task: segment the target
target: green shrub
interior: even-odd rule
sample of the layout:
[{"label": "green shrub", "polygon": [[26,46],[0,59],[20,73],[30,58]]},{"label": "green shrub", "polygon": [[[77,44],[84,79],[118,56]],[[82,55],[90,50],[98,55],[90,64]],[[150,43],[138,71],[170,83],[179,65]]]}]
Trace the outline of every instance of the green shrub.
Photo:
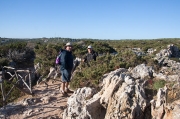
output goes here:
[{"label": "green shrub", "polygon": [[[6,98],[6,103],[12,102],[13,101],[19,97],[21,97],[23,94],[20,90],[14,87],[10,94],[9,93],[7,100]],[[13,86],[13,84],[11,84],[6,81],[5,80],[3,86],[4,84],[4,88],[5,94],[7,94]],[[0,90],[0,102],[2,102],[3,98],[1,93],[2,93]],[[3,105],[3,103],[0,103],[0,107],[4,106]],[[15,82],[15,79],[14,80]]]},{"label": "green shrub", "polygon": [[9,62],[7,58],[0,58],[0,66],[7,66]]},{"label": "green shrub", "polygon": [[164,87],[166,83],[166,81],[164,80],[158,80],[154,82],[153,87],[156,91],[157,90],[160,88]]},{"label": "green shrub", "polygon": [[[72,82],[70,83],[72,87],[77,88],[85,86],[97,87],[101,78],[104,74],[116,69],[121,68],[125,68],[134,67],[140,64],[144,63],[148,65],[153,67],[156,71],[161,68],[158,64],[159,63],[152,58],[162,49],[167,48],[167,45],[172,44],[180,48],[180,42],[179,44],[180,39],[162,39],[152,40],[154,39],[148,40],[134,40],[130,39],[124,40],[99,40],[81,39],[82,43],[78,45],[78,41],[73,43],[73,56],[82,58],[87,52],[87,46],[91,44],[96,52],[107,54],[102,56],[98,56],[97,61],[95,62],[91,62],[89,68],[86,64],[81,64],[81,71],[77,72],[73,78]],[[34,48],[34,52],[36,56],[34,62],[34,64],[40,63],[42,67],[38,74],[46,76],[49,72],[49,68],[54,65],[55,59],[57,55],[60,48],[64,48],[65,42],[72,40],[68,38],[61,38],[59,39],[51,38],[47,43],[40,39],[28,41],[34,43],[32,48]],[[0,45],[0,65],[7,65],[9,62],[7,56],[9,49],[23,49],[27,46],[25,42],[14,43],[12,41],[11,44],[4,45]],[[139,48],[146,52],[150,47],[157,50],[152,55],[144,56],[137,57],[131,50],[133,48]],[[153,89],[157,90],[162,87],[167,83],[163,80],[158,80],[152,85]],[[11,101],[13,100],[14,96],[18,97],[20,93],[16,90],[12,96]],[[109,54],[113,52],[118,52],[118,54],[114,55]],[[8,89],[12,86],[9,87],[10,84],[6,84],[6,88]],[[178,61],[178,58],[172,58],[173,60]],[[0,95],[0,99],[2,99],[1,93]]]}]

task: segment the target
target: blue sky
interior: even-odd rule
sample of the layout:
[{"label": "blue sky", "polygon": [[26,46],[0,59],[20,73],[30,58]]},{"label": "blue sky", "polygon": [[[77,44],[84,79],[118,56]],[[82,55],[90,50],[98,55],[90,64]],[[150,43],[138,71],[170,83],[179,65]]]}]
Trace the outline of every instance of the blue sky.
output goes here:
[{"label": "blue sky", "polygon": [[145,39],[168,38],[180,38],[180,0],[0,0],[0,37],[17,38],[30,38],[53,37],[76,38],[109,39]]}]

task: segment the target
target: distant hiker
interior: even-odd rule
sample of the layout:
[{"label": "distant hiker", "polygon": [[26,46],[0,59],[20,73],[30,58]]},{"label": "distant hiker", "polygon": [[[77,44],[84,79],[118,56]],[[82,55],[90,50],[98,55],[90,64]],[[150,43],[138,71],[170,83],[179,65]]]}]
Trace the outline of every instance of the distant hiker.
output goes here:
[{"label": "distant hiker", "polygon": [[92,60],[96,61],[96,58],[98,55],[93,49],[91,45],[90,45],[87,47],[88,51],[88,52],[83,59],[83,62],[87,63],[89,65],[88,63]]},{"label": "distant hiker", "polygon": [[71,90],[68,89],[68,88],[72,73],[73,66],[73,62],[72,47],[72,43],[68,42],[65,46],[65,51],[64,49],[61,53],[61,57],[60,61],[61,63],[60,67],[62,82],[60,91],[61,91],[63,95]]}]

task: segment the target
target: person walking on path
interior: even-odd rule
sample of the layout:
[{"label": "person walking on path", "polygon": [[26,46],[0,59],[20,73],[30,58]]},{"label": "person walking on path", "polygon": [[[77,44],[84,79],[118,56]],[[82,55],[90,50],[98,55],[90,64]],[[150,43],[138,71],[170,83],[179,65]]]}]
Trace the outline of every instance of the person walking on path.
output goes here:
[{"label": "person walking on path", "polygon": [[65,50],[63,50],[61,55],[60,62],[61,62],[60,69],[62,81],[61,88],[60,90],[63,95],[69,92],[70,90],[68,88],[70,81],[72,73],[73,65],[73,61],[72,48],[72,44],[73,43],[69,42],[65,45]]}]

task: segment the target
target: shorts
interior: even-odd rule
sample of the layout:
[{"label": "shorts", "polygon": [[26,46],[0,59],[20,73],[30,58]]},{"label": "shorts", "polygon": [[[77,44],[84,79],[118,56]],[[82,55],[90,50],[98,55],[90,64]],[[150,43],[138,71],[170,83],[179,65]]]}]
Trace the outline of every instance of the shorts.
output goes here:
[{"label": "shorts", "polygon": [[62,71],[61,69],[61,74],[62,82],[70,82],[71,76],[71,71],[69,70],[63,69]]}]

